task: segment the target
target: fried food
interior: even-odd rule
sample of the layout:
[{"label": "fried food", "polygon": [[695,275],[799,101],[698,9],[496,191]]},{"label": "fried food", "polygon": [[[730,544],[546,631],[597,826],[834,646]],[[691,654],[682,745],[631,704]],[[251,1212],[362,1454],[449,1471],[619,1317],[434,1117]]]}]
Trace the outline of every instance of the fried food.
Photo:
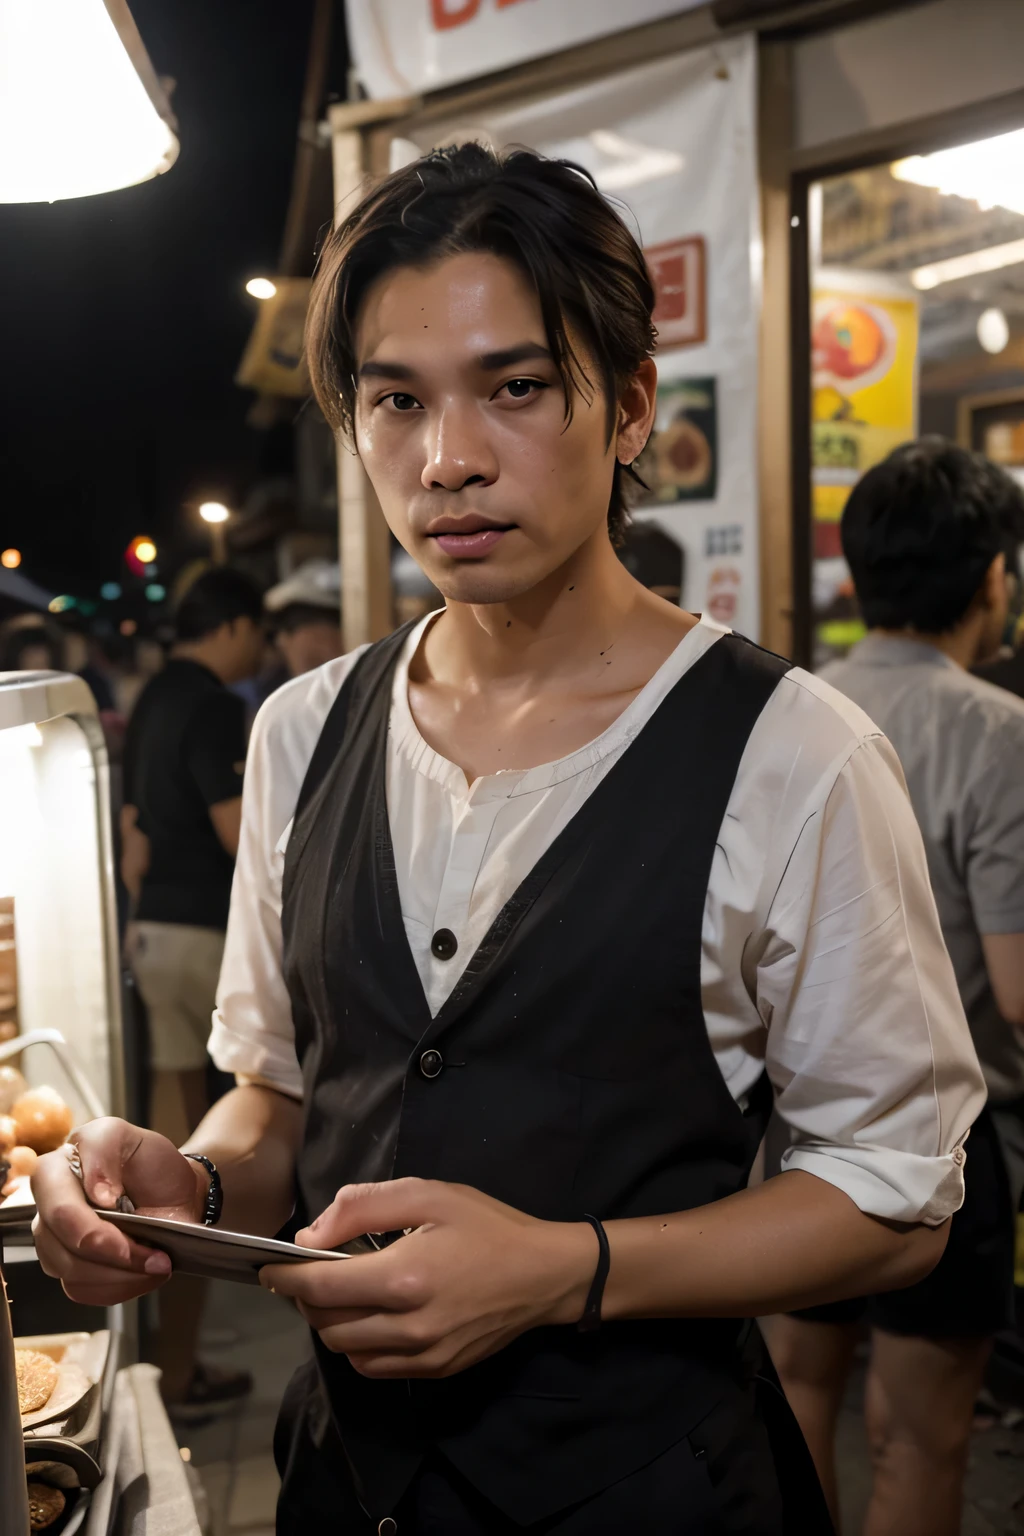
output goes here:
[{"label": "fried food", "polygon": [[17,1143],[29,1147],[40,1155],[54,1150],[63,1143],[72,1128],[73,1116],[71,1109],[53,1087],[43,1086],[24,1093],[12,1106],[10,1113],[18,1132]]},{"label": "fried food", "polygon": [[23,1415],[35,1412],[45,1407],[57,1384],[59,1373],[57,1365],[50,1357],[38,1351],[15,1349],[15,1358],[19,1411]]},{"label": "fried food", "polygon": [[53,1524],[62,1513],[65,1507],[65,1496],[61,1490],[39,1482],[28,1481],[28,1490],[31,1530],[41,1530]]}]

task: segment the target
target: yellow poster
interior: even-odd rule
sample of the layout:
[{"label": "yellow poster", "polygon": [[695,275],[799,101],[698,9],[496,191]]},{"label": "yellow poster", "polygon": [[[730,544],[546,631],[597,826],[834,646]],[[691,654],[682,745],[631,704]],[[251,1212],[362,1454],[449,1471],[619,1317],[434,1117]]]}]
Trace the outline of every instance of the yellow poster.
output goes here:
[{"label": "yellow poster", "polygon": [[[916,297],[871,292],[864,284],[864,274],[858,274],[857,291],[845,290],[839,282],[815,288],[812,307],[812,421],[813,511],[815,524],[837,525],[852,484],[868,469],[916,434],[917,386],[918,304]],[[824,529],[815,542],[833,543]]]}]

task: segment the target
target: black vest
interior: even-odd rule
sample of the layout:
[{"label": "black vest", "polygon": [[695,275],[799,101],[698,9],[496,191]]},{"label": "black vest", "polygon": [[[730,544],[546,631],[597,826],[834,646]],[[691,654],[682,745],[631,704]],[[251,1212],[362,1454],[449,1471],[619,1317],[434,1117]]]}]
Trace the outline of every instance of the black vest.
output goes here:
[{"label": "black vest", "polygon": [[[305,1086],[306,1126],[299,1166],[300,1207],[316,1215],[344,1184],[409,1175],[466,1183],[539,1218],[570,1221],[589,1211],[605,1219],[673,1212],[716,1200],[743,1188],[764,1127],[768,1095],[761,1087],[741,1109],[722,1079],[707,1036],[700,989],[702,919],[715,844],[750,731],[788,665],[736,636],[720,638],[686,673],[504,907],[440,1013],[432,1020],[405,935],[384,789],[392,677],[407,630],[368,650],[349,676],[326,722],[301,793],[284,871],[284,962]],[[735,1321],[612,1322],[593,1335],[552,1328],[531,1331],[495,1357],[443,1382],[371,1382],[317,1345],[321,1377],[363,1504],[375,1520],[392,1510],[425,1453],[435,1446],[497,1506],[521,1523],[540,1519],[613,1483],[689,1433],[713,1407],[735,1398],[737,1415],[746,1412],[753,1366]]]}]

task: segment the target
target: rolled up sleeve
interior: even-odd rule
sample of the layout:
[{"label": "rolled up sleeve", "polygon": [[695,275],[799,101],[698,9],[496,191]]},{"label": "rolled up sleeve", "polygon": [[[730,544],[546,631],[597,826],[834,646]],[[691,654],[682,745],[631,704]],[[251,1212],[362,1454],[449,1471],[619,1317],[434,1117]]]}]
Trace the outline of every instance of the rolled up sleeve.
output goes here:
[{"label": "rolled up sleeve", "polygon": [[240,834],[225,945],[209,1049],[216,1066],[244,1081],[258,1081],[301,1099],[303,1092],[302,1074],[297,1056],[291,1004],[282,969],[281,892],[285,853],[298,796],[324,720],[346,676],[363,648],[284,685],[266,702],[254,722],[246,764]]},{"label": "rolled up sleeve", "polygon": [[924,849],[893,748],[880,735],[857,744],[802,829],[772,901],[757,967],[756,1002],[767,1031],[766,1066],[792,1140],[781,1167],[805,1170],[844,1190],[865,1213],[892,1220],[938,1225],[962,1204],[966,1136],[985,1099],[985,1089],[932,896]]}]

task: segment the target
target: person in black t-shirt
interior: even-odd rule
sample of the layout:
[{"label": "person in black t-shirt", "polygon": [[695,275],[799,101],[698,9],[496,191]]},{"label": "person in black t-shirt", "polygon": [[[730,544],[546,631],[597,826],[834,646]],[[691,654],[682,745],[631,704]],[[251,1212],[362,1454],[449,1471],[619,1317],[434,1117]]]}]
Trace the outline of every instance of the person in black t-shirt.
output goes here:
[{"label": "person in black t-shirt", "polygon": [[[148,1015],[151,1080],[150,1125],[179,1144],[185,1140],[208,1109],[206,1082],[207,1046],[224,941],[241,814],[241,793],[246,747],[245,705],[227,686],[253,674],[262,655],[261,596],[243,574],[220,567],[205,573],[188,590],[177,613],[177,642],[165,669],[145,686],[132,715],[125,743],[122,876],[135,904],[127,936],[127,955]],[[218,1378],[194,1359],[203,1296],[199,1283],[179,1277],[161,1312],[163,1387],[167,1403],[204,1410],[247,1387],[247,1379]]]}]

